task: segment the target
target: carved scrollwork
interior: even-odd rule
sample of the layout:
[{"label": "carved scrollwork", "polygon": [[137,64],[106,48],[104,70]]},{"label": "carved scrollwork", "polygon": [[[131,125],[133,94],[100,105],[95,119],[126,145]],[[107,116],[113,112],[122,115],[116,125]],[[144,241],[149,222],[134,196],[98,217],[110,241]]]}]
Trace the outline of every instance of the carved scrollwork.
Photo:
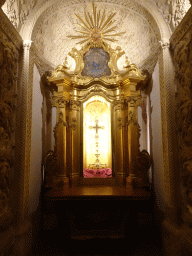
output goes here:
[{"label": "carved scrollwork", "polygon": [[16,98],[15,89],[16,91],[17,75],[17,65],[18,53],[15,47],[11,42],[5,41],[0,41],[0,74],[1,78],[0,83],[0,216],[6,213],[8,205],[8,198],[11,182],[13,164],[13,160],[15,143],[15,130]]},{"label": "carved scrollwork", "polygon": [[53,96],[52,98],[53,100],[53,104],[55,107],[64,108],[65,108],[67,103],[69,102],[67,101],[66,101],[65,97],[61,96],[62,97],[57,96]]},{"label": "carved scrollwork", "polygon": [[135,64],[131,64],[130,61],[129,62],[127,55],[125,59],[125,62],[126,66],[125,64],[124,69],[130,73],[128,74],[139,76],[137,77],[142,77],[142,75],[140,71],[136,65]]},{"label": "carved scrollwork", "polygon": [[192,34],[190,30],[180,42],[176,45],[174,49],[173,54],[174,65],[176,70],[175,74],[175,78],[177,86],[176,103],[177,101],[176,110],[176,115],[177,129],[179,145],[180,165],[182,181],[183,185],[185,188],[186,206],[192,215],[192,86],[192,72],[191,74],[192,66]]}]

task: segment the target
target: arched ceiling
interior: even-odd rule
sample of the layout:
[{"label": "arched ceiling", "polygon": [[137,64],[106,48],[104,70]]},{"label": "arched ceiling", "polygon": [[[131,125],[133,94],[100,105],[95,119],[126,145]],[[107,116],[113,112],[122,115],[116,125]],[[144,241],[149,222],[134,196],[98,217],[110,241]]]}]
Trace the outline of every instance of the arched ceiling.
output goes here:
[{"label": "arched ceiling", "polygon": [[[155,24],[151,24],[147,13],[139,6],[135,4],[131,4],[125,7],[124,5],[108,3],[101,3],[95,4],[98,10],[106,10],[106,17],[112,13],[116,12],[115,20],[116,20],[115,24],[117,27],[117,32],[125,32],[125,34],[119,37],[118,42],[110,43],[113,49],[119,46],[125,51],[125,55],[129,58],[131,62],[141,67],[145,63],[146,59],[153,58],[155,63],[156,57],[155,53],[158,51],[160,37],[158,33],[158,29]],[[73,47],[75,47],[80,50],[81,46],[77,44],[78,40],[72,40],[66,36],[77,33],[74,31],[79,30],[78,20],[74,13],[77,13],[79,16],[84,17],[84,8],[85,8],[92,13],[92,7],[91,3],[85,4],[74,4],[71,6],[63,6],[61,1],[55,8],[51,7],[44,12],[38,20],[34,28],[32,36],[32,40],[44,57],[55,65],[62,63],[67,55]],[[69,56],[68,61],[73,70],[73,61]],[[123,62],[123,56],[122,58],[122,64]]]},{"label": "arched ceiling", "polygon": [[[51,0],[7,0],[3,7],[3,9],[15,26],[21,33],[24,39],[31,39],[34,43],[39,52],[44,58],[55,66],[63,63],[68,53],[74,46],[79,50],[81,46],[76,44],[77,40],[73,40],[67,37],[67,36],[76,34],[76,30],[79,30],[79,21],[75,15],[75,13],[84,19],[84,9],[92,13],[92,5],[90,0],[59,0],[55,1]],[[173,2],[178,2],[181,10],[189,8],[189,0],[174,1],[160,0],[161,1],[153,0],[102,0],[98,1],[94,1],[97,10],[106,11],[106,16],[116,12],[114,19],[117,21],[113,24],[117,26],[116,32],[126,32],[123,35],[118,37],[118,42],[110,43],[113,49],[119,46],[125,51],[124,55],[119,61],[119,68],[123,67],[125,56],[127,56],[131,62],[135,64],[141,69],[147,69],[151,74],[156,63],[159,49],[159,42],[162,38],[160,26],[145,6],[149,6],[151,10],[159,16],[167,27],[167,32],[173,24],[170,21],[171,13],[173,6]],[[75,64],[72,58],[68,56],[68,62],[72,71]],[[178,7],[175,4],[174,8]]]}]

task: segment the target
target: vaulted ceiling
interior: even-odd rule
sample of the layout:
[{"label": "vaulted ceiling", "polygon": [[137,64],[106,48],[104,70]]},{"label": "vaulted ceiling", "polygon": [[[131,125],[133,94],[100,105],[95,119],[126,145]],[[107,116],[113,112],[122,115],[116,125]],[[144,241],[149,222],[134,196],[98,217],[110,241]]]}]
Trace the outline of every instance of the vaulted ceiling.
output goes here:
[{"label": "vaulted ceiling", "polygon": [[[101,0],[99,1],[93,1],[97,10],[102,12],[105,10],[107,18],[112,13],[117,13],[114,17],[116,27],[115,32],[126,32],[115,39],[119,41],[110,43],[113,49],[119,46],[126,52],[119,60],[119,68],[122,68],[125,60],[126,55],[131,62],[135,64],[141,69],[146,69],[152,74],[157,58],[160,45],[159,41],[168,40],[173,30],[179,23],[191,5],[188,0],[107,0]],[[7,0],[2,8],[18,31],[19,31],[24,40],[32,40],[41,55],[54,66],[63,63],[66,57],[73,47],[80,49],[82,45],[76,44],[79,41],[66,36],[77,34],[79,19],[74,15],[77,14],[84,19],[84,10],[88,11],[92,14],[92,1],[86,0],[23,0],[19,1],[15,0]],[[73,59],[68,56],[68,62],[72,71],[75,64]]]}]

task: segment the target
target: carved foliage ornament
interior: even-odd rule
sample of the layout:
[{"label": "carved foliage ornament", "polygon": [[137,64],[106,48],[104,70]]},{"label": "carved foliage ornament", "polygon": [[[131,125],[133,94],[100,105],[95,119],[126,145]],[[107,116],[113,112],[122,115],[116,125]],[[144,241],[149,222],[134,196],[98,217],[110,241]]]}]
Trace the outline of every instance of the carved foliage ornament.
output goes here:
[{"label": "carved foliage ornament", "polygon": [[0,77],[1,75],[0,84],[0,215],[5,214],[8,204],[8,198],[11,181],[12,173],[15,138],[14,130],[15,132],[15,120],[16,94],[15,94],[17,78],[17,63],[18,53],[12,43],[7,41],[0,41]]},{"label": "carved foliage ornament", "polygon": [[177,27],[183,18],[190,7],[190,3],[189,0],[167,0],[169,1],[161,0],[154,0],[156,3],[159,10],[163,15],[166,21],[172,28],[173,29]]},{"label": "carved foliage ornament", "polygon": [[179,142],[180,156],[181,171],[182,179],[183,184],[186,190],[187,205],[192,215],[192,196],[191,198],[192,192],[192,71],[191,73],[192,67],[192,34],[190,30],[185,36],[182,41],[179,42],[176,46],[173,53],[175,69],[176,69],[175,76],[177,87],[176,101],[177,101],[176,113],[177,121],[177,126]]},{"label": "carved foliage ornament", "polygon": [[30,13],[34,8],[36,4],[37,0],[24,0],[20,1],[14,0],[6,0],[3,6],[2,5],[2,9],[9,19],[14,26],[16,28],[20,27],[24,22],[27,18]]}]

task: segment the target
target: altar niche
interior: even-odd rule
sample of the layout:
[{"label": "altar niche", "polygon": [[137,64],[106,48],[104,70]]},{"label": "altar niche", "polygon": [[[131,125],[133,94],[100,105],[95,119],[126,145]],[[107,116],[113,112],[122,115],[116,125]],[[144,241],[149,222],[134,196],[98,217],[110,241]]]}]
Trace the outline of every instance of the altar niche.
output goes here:
[{"label": "altar niche", "polygon": [[[131,183],[141,187],[148,186],[148,181],[147,174],[150,164],[150,158],[147,150],[140,151],[139,139],[140,133],[140,127],[138,121],[138,109],[141,99],[141,90],[144,90],[147,83],[147,77],[140,72],[136,65],[132,64],[125,57],[125,64],[123,70],[118,69],[117,61],[124,53],[120,47],[113,49],[105,41],[98,44],[87,43],[79,50],[73,48],[69,55],[76,61],[76,66],[74,71],[70,71],[68,66],[67,61],[57,67],[47,79],[49,88],[53,94],[52,97],[53,106],[57,108],[57,122],[54,130],[55,140],[55,148],[52,155],[54,170],[51,172],[54,174],[53,183],[56,188],[62,188],[70,186],[89,185],[102,180],[102,184],[111,182],[112,185],[119,186]],[[89,169],[102,169],[102,167],[112,170],[112,179],[86,179],[83,175],[84,170]],[[110,69],[110,73],[102,73],[103,68]]]},{"label": "altar niche", "polygon": [[[83,128],[82,126],[83,132],[83,167],[84,177],[96,177],[94,176],[103,177],[108,177],[112,176],[111,172],[112,164],[112,159],[111,136],[111,104],[103,96],[95,95],[87,100],[87,101],[83,103]],[[96,170],[103,169],[101,175],[98,170],[96,174]],[[93,174],[88,172],[92,170]],[[103,172],[107,172],[106,174]]]}]

